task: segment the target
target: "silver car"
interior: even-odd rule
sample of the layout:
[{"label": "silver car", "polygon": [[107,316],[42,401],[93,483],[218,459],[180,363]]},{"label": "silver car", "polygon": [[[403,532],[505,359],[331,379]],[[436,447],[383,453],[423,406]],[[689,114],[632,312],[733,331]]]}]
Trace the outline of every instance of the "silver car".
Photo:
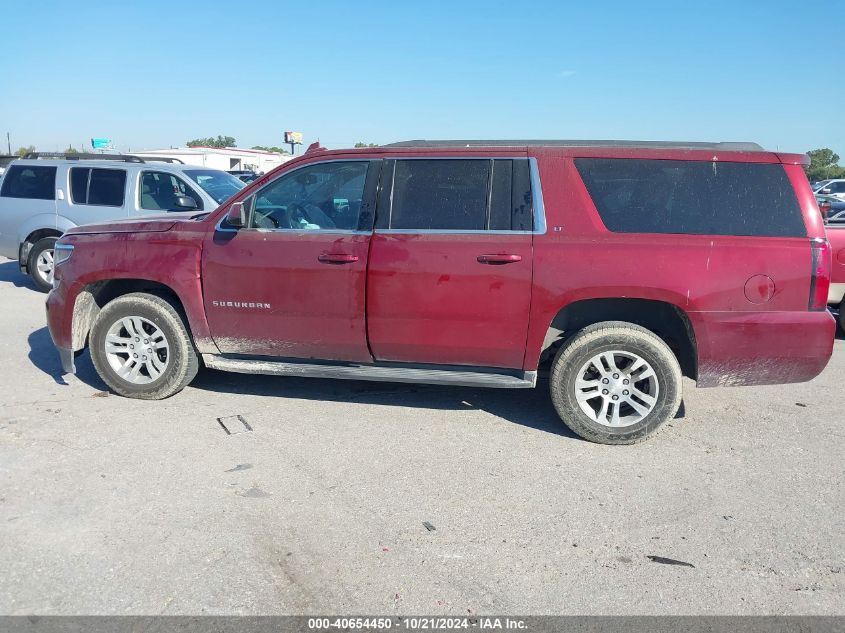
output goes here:
[{"label": "silver car", "polygon": [[132,156],[88,154],[71,157],[60,155],[31,154],[10,164],[0,183],[0,255],[18,260],[22,271],[29,274],[38,288],[46,292],[52,284],[54,242],[67,230],[79,225],[132,217],[170,213],[192,216],[211,211],[246,185],[238,179],[222,171],[173,162]]}]

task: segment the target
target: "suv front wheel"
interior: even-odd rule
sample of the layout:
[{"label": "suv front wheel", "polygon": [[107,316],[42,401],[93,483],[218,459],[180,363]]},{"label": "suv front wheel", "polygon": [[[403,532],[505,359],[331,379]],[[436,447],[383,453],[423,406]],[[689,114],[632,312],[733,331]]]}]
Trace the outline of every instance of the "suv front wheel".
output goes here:
[{"label": "suv front wheel", "polygon": [[553,403],[560,417],[573,432],[588,440],[605,444],[631,444],[644,439],[677,413],[681,400],[681,371],[677,358],[663,340],[647,329],[627,322],[603,322],[583,328],[561,347],[555,358],[550,379],[550,387]]},{"label": "suv front wheel", "polygon": [[163,298],[145,293],[131,293],[110,301],[101,311],[91,331],[89,343],[92,360],[98,374],[111,389],[122,396],[149,400],[166,398],[182,390],[197,374],[199,362],[197,354],[182,318],[175,308]]}]

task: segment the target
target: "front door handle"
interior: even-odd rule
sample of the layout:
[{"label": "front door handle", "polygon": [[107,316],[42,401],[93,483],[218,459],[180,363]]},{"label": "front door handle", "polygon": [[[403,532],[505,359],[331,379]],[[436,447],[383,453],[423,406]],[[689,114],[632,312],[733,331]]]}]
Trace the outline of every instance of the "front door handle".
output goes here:
[{"label": "front door handle", "polygon": [[357,262],[359,258],[357,255],[334,253],[329,253],[327,254],[322,254],[318,256],[318,261],[322,263],[335,264],[345,264]]},{"label": "front door handle", "polygon": [[477,257],[477,261],[482,264],[499,265],[518,262],[522,260],[522,256],[517,254],[482,254]]}]

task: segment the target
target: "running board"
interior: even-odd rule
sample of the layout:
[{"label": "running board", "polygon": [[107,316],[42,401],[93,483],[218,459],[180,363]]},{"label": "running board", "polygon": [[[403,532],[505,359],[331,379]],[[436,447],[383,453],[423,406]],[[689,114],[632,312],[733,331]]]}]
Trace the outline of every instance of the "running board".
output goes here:
[{"label": "running board", "polygon": [[381,366],[361,364],[340,364],[336,365],[299,362],[231,358],[210,354],[203,354],[202,359],[208,368],[237,373],[375,381],[500,388],[531,388],[536,385],[537,371],[520,371],[518,375],[485,371],[459,370]]}]

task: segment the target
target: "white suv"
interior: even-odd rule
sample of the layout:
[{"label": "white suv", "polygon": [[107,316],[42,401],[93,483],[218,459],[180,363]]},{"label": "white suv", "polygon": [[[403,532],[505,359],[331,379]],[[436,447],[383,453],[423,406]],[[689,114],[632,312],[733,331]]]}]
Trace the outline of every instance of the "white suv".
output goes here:
[{"label": "white suv", "polygon": [[140,158],[136,156],[88,154],[74,155],[30,154],[9,166],[0,183],[0,255],[18,260],[22,271],[29,274],[38,288],[46,292],[52,286],[53,244],[66,230],[79,225],[116,219],[173,212],[189,216],[209,212],[246,185],[238,179],[222,171],[178,163],[173,159]]},{"label": "white suv", "polygon": [[814,194],[819,195],[826,195],[840,199],[845,199],[845,179],[835,179],[824,181],[818,187],[814,189]]}]

